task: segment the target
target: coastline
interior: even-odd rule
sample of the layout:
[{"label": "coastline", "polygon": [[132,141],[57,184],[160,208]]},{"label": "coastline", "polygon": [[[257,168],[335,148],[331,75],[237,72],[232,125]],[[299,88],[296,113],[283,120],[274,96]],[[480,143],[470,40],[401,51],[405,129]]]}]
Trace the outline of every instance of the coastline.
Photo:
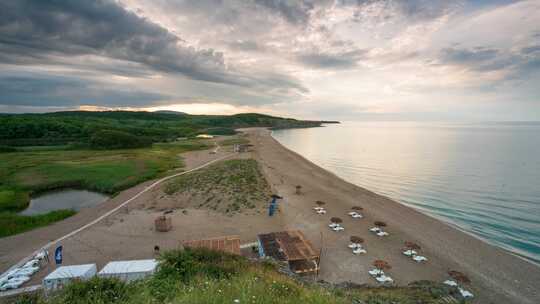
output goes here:
[{"label": "coastline", "polygon": [[[383,194],[379,194],[375,192],[361,186],[348,181],[334,173],[330,170],[319,165],[300,154],[290,149],[281,143],[280,143],[278,139],[273,136],[274,129],[270,129],[270,135],[278,144],[291,153],[293,153],[309,162],[314,166],[315,166],[330,173],[334,174],[336,178],[340,179],[345,182],[352,184],[365,190],[387,198],[397,203],[412,209],[436,220],[450,227],[466,234],[476,239],[477,240],[498,248],[503,250],[512,255],[532,264],[533,266],[540,267],[540,260],[536,260],[532,258],[514,251],[499,244],[468,231],[461,227],[456,223],[446,218],[429,213],[429,211],[407,203],[399,201],[400,200],[390,198]],[[324,125],[319,126],[324,128]]]},{"label": "coastline", "polygon": [[[540,299],[536,286],[540,281],[540,267],[532,262],[502,248],[495,246],[465,232],[451,224],[432,217],[410,207],[350,183],[304,158],[297,153],[286,148],[270,135],[270,131],[256,130],[244,130],[260,140],[262,137],[261,145],[273,143],[274,154],[281,154],[281,158],[288,158],[299,165],[288,168],[305,167],[311,171],[312,176],[322,176],[332,187],[349,189],[353,197],[343,197],[347,202],[342,202],[338,208],[346,210],[347,206],[352,206],[356,196],[363,196],[361,205],[366,209],[366,219],[372,223],[374,218],[386,220],[389,224],[388,230],[402,239],[393,239],[393,253],[398,252],[405,240],[417,241],[422,244],[424,254],[431,258],[429,265],[425,266],[437,268],[426,279],[442,281],[446,278],[446,271],[451,269],[460,270],[467,273],[473,282],[472,286],[479,296],[476,300],[480,303],[538,303]],[[275,184],[275,179],[269,174],[280,194],[293,195],[293,188]],[[271,166],[277,170],[275,163],[265,163],[273,156],[259,155],[265,167]],[[398,259],[394,254],[382,254],[381,258]],[[318,180],[315,184],[328,189]],[[305,207],[312,206],[315,199],[310,202]],[[325,189],[315,195],[324,195]],[[364,237],[366,233],[360,231],[360,236]],[[414,265],[420,270],[424,266]],[[296,224],[305,229],[306,225]],[[265,149],[257,149],[261,154]],[[407,282],[407,275],[404,280],[397,280]],[[364,266],[369,267],[369,261]],[[389,239],[382,242],[388,243]],[[299,184],[303,184],[300,178]]]}]

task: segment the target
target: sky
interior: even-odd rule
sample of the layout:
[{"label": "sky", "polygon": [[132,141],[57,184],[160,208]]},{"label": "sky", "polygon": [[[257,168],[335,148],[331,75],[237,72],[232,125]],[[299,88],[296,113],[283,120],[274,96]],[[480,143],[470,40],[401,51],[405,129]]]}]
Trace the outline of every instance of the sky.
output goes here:
[{"label": "sky", "polygon": [[353,120],[406,120],[515,121],[540,120],[540,1],[477,0],[473,1],[399,0],[200,0],[194,1],[172,0],[2,0],[0,4],[0,112],[12,113],[75,110],[172,110],[198,114],[226,114],[254,112],[306,119]]}]

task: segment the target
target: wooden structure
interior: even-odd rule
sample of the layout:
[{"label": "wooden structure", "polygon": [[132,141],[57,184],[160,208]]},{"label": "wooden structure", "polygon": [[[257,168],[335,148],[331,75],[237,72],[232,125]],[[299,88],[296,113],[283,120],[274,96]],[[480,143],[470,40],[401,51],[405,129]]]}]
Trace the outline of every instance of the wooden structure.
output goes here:
[{"label": "wooden structure", "polygon": [[287,262],[291,271],[298,274],[311,273],[316,273],[319,269],[319,254],[313,247],[310,241],[306,239],[303,233],[297,229],[292,231],[275,232],[271,233],[258,235],[259,251],[259,255],[262,257],[270,257],[280,261]]},{"label": "wooden structure", "polygon": [[155,219],[155,230],[161,232],[167,232],[171,230],[172,228],[172,222],[171,218],[164,215],[161,215]]},{"label": "wooden structure", "polygon": [[239,236],[226,236],[224,237],[214,238],[198,240],[194,240],[184,241],[183,244],[184,248],[205,248],[213,250],[220,251],[240,255],[240,240]]}]

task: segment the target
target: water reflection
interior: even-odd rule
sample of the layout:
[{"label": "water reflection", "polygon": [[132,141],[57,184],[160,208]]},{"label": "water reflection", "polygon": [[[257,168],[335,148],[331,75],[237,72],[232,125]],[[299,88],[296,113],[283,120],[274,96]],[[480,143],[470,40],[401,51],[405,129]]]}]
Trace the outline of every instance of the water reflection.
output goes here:
[{"label": "water reflection", "polygon": [[79,210],[97,205],[107,200],[109,196],[95,192],[84,190],[64,189],[62,190],[52,191],[31,199],[31,201],[27,209],[26,209],[20,213],[24,215],[34,215],[47,213],[51,211],[63,209],[72,209],[77,211]]}]

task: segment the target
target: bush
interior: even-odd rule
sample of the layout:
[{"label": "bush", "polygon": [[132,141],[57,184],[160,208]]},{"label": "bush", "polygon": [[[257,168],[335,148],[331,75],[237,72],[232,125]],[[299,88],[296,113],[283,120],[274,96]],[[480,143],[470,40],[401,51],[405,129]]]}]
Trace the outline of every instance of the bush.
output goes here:
[{"label": "bush", "polygon": [[126,132],[110,130],[103,130],[97,132],[93,134],[90,140],[90,147],[96,149],[118,149],[135,148],[146,147],[151,145],[151,141],[144,137],[139,136],[135,136]]},{"label": "bush", "polygon": [[95,277],[87,281],[76,281],[69,284],[63,289],[61,293],[57,295],[57,299],[56,303],[76,304],[105,303],[121,303],[126,301],[130,295],[128,285],[117,279]]}]

